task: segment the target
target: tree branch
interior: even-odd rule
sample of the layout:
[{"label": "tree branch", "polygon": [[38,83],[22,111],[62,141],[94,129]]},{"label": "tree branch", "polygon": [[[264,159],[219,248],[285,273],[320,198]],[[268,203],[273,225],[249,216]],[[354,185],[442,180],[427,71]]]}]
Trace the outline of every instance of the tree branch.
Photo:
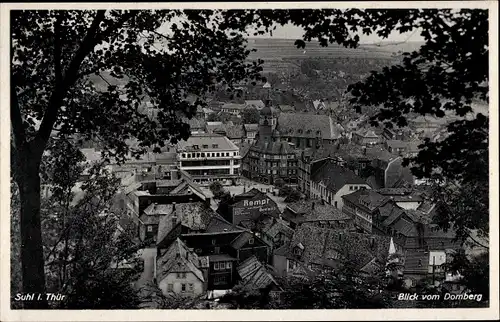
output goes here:
[{"label": "tree branch", "polygon": [[56,121],[58,112],[64,97],[66,90],[76,82],[79,68],[83,60],[94,47],[97,42],[97,34],[100,23],[104,20],[105,14],[105,10],[99,10],[91,25],[88,30],[86,35],[70,63],[64,74],[64,78],[59,86],[54,89],[35,140],[35,145],[38,149],[38,154],[41,155],[50,136],[53,127]]}]

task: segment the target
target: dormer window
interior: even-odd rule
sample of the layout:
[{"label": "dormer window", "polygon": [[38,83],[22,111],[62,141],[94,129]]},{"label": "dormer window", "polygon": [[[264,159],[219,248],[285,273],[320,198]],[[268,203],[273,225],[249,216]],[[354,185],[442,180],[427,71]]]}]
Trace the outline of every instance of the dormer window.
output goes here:
[{"label": "dormer window", "polygon": [[218,144],[212,144],[212,148],[217,149],[218,148]]},{"label": "dormer window", "polygon": [[208,145],[203,145],[203,149],[207,149],[208,147]]},{"label": "dormer window", "polygon": [[251,246],[252,245],[254,244],[254,238],[250,238],[248,242]]},{"label": "dormer window", "polygon": [[195,150],[198,150],[199,148],[199,146],[198,145],[194,145],[191,147]]},{"label": "dormer window", "polygon": [[301,249],[299,247],[295,247],[293,251],[294,255],[300,255],[301,253]]}]

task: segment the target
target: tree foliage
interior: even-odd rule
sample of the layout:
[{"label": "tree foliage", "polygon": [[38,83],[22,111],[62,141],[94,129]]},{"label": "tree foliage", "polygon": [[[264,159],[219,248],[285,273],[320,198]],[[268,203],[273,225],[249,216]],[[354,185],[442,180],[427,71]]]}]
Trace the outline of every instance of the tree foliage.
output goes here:
[{"label": "tree foliage", "polygon": [[254,124],[259,123],[260,114],[258,110],[255,108],[247,108],[245,109],[244,109],[241,116],[242,118],[242,122],[245,124]]},{"label": "tree foliage", "polygon": [[227,193],[222,184],[220,181],[215,181],[210,184],[209,188],[214,196],[214,197],[219,199]]}]

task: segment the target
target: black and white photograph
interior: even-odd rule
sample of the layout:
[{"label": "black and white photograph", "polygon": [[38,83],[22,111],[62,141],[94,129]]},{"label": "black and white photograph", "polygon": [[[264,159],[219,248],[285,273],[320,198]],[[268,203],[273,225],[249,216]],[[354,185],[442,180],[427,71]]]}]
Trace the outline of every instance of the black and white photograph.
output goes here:
[{"label": "black and white photograph", "polygon": [[[97,309],[105,314],[131,309],[137,319],[155,320],[146,316],[168,310],[192,312],[203,320],[219,319],[224,311],[232,320],[276,317],[309,319],[320,309],[324,319],[348,318],[352,310],[358,319],[374,319],[385,312],[396,312],[399,320],[417,318],[415,309],[432,309],[445,315],[481,312],[483,318],[498,318],[498,42],[498,8],[496,2],[401,2],[398,7],[387,2],[245,3],[135,3],[44,5],[2,4],[2,178],[2,321],[40,319],[42,315],[21,318],[32,310],[70,320]],[[175,316],[163,312],[163,322]]]}]

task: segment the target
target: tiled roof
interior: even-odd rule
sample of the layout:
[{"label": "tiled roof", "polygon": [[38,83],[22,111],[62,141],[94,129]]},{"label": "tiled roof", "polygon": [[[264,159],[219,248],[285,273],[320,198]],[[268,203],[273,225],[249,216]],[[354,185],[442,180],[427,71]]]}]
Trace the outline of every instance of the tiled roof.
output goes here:
[{"label": "tiled roof", "polygon": [[245,104],[227,103],[226,103],[222,105],[222,109],[240,110],[242,110],[246,108]]},{"label": "tiled roof", "polygon": [[389,201],[390,199],[382,195],[371,189],[361,189],[347,195],[342,196],[342,198],[356,205],[366,209],[367,208],[370,212],[380,207]]},{"label": "tiled roof", "polygon": [[162,216],[159,223],[158,236],[157,241],[161,242],[174,227],[172,218],[177,217],[177,224],[181,223],[184,226],[195,231],[202,231],[206,229],[212,217],[215,213],[202,202],[197,202],[195,203],[181,203],[175,205],[175,210],[166,216]]},{"label": "tiled roof", "polygon": [[331,192],[335,193],[345,185],[348,184],[366,184],[366,181],[359,177],[351,170],[340,166],[330,161],[329,161],[314,173],[311,174],[311,181],[318,183],[322,181]]},{"label": "tiled roof", "polygon": [[276,281],[273,277],[267,270],[264,264],[262,264],[254,255],[241,263],[237,268],[238,273],[243,281],[244,285],[250,284],[258,288],[265,288],[273,283],[277,285]]},{"label": "tiled roof", "polygon": [[355,132],[356,134],[365,138],[378,138],[378,136],[373,130],[365,129],[361,129]]},{"label": "tiled roof", "polygon": [[238,250],[239,249],[245,245],[250,239],[255,238],[256,238],[251,232],[245,231],[242,233],[231,242],[231,247]]},{"label": "tiled roof", "polygon": [[279,233],[281,233],[290,238],[293,236],[294,230],[287,225],[282,219],[276,219],[272,221],[272,222],[264,231],[265,234],[270,237],[273,238]]},{"label": "tiled roof", "polygon": [[162,256],[157,259],[157,279],[160,281],[167,275],[171,273],[177,273],[190,272],[194,274],[202,283],[204,280],[203,274],[198,267],[202,267],[202,262],[195,253],[189,251],[187,247],[180,239],[176,239]]},{"label": "tiled roof", "polygon": [[294,154],[294,151],[288,142],[284,141],[280,141],[266,142],[259,140],[254,144],[250,147],[250,151],[254,151],[265,154],[275,154],[273,155],[281,154],[279,155],[288,154]]},{"label": "tiled roof", "polygon": [[168,214],[172,212],[173,205],[171,204],[158,204],[152,203],[144,210],[144,214],[152,216],[157,215],[163,215]]},{"label": "tiled roof", "polygon": [[205,233],[211,233],[230,232],[234,232],[243,231],[242,229],[232,224],[216,213],[211,219],[206,228]]},{"label": "tiled roof", "polygon": [[382,218],[387,218],[383,221],[382,225],[387,226],[391,225],[394,222],[403,215],[404,215],[404,211],[402,208],[391,202],[388,202],[379,208],[379,211]]},{"label": "tiled roof", "polygon": [[235,258],[227,254],[216,254],[214,255],[209,255],[208,257],[210,262],[231,261],[237,261],[237,258]]},{"label": "tiled roof", "polygon": [[293,106],[289,105],[279,105],[280,110],[283,112],[294,112],[295,110],[295,108]]},{"label": "tiled roof", "polygon": [[[187,141],[182,140],[178,144],[178,149],[181,151],[201,151],[199,152],[208,151],[229,151],[231,150],[238,151],[238,147],[226,137],[221,135],[213,134],[194,134],[189,137]],[[198,150],[193,150],[193,146],[198,145]],[[215,149],[213,146],[215,143],[217,146]],[[207,145],[207,148],[203,148],[203,145]]]},{"label": "tiled roof", "polygon": [[251,144],[244,143],[240,145],[240,155],[241,155],[243,159],[250,150]]},{"label": "tiled roof", "polygon": [[[302,200],[287,205],[287,209],[288,208],[298,215],[293,221],[297,223],[309,222],[318,221],[333,221],[348,220],[351,218],[338,209],[328,204],[324,204],[310,200]],[[314,209],[311,208],[314,203]]]},{"label": "tiled roof", "polygon": [[326,115],[304,114],[292,113],[281,113],[278,118],[277,127],[283,136],[298,137],[306,137],[314,138],[318,136],[318,130],[322,139],[331,140],[340,138],[342,130],[340,126],[333,123],[333,119]]},{"label": "tiled roof", "polygon": [[259,109],[263,108],[265,105],[263,101],[261,100],[245,100],[245,105],[248,107],[253,106]]},{"label": "tiled roof", "polygon": [[[307,264],[311,263],[316,264],[334,267],[337,263],[336,256],[346,256],[356,267],[361,268],[371,261],[375,258],[380,262],[384,262],[388,254],[391,238],[385,236],[360,234],[347,232],[342,232],[318,227],[308,224],[303,224],[297,228],[290,244],[280,247],[274,254],[285,256]],[[303,245],[304,248],[301,256],[293,255],[293,248],[299,244]]]},{"label": "tiled roof", "polygon": [[258,130],[259,125],[257,124],[245,124],[243,125],[245,130],[249,132],[250,131],[252,131],[257,132]]}]

